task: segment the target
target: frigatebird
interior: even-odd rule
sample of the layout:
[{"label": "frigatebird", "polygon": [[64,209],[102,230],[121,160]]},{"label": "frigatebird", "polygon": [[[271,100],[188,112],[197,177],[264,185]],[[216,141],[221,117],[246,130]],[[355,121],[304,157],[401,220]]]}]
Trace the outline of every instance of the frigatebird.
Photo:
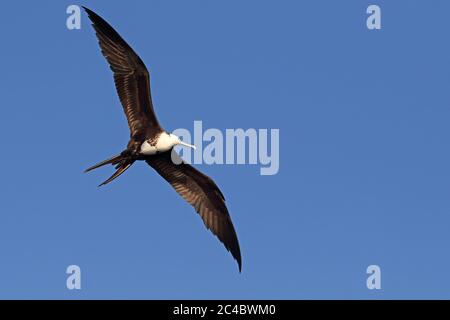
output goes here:
[{"label": "frigatebird", "polygon": [[223,244],[237,262],[240,272],[242,267],[240,248],[236,233],[227,208],[223,194],[213,180],[190,165],[181,160],[173,150],[174,146],[179,145],[195,148],[195,146],[185,143],[177,136],[164,130],[159,123],[154,111],[151,97],[149,73],[143,61],[117,32],[102,18],[90,9],[83,7],[87,13],[96,33],[102,53],[106,59],[113,73],[115,86],[128,122],[130,133],[130,139],[126,149],[120,153],[89,168],[85,172],[110,164],[115,166],[116,172],[99,186],[106,185],[121,175],[137,161],[144,161],[149,165],[170,184],[181,197],[193,206],[202,219],[205,225]]}]

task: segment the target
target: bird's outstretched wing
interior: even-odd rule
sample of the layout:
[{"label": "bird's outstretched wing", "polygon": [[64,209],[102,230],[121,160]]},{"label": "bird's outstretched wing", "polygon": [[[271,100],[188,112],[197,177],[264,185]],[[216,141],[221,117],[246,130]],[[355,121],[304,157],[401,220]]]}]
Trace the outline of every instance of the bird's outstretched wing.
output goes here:
[{"label": "bird's outstretched wing", "polygon": [[115,85],[129,125],[131,138],[141,141],[150,135],[162,130],[155,115],[151,99],[149,74],[146,67],[140,58],[133,50],[111,26],[102,18],[94,12],[87,8],[83,7],[86,11],[96,32],[102,52],[114,74]]},{"label": "bird's outstretched wing", "polygon": [[[172,160],[171,151],[147,157],[146,162],[162,176],[166,180],[167,180],[178,193],[182,197],[195,208],[201,217],[206,227],[212,231],[224,245],[236,260],[240,271],[242,266],[240,248],[236,233],[226,206],[224,196],[213,180],[190,165],[183,162],[175,164]],[[173,156],[177,157],[179,156],[174,151]],[[181,161],[178,157],[178,163]]]}]

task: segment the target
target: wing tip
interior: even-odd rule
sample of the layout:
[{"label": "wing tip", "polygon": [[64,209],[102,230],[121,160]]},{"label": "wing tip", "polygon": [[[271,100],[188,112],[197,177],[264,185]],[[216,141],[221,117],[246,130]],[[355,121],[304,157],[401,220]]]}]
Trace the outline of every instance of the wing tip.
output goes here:
[{"label": "wing tip", "polygon": [[96,25],[96,21],[98,21],[100,17],[93,11],[86,7],[85,6],[81,6],[85,11],[86,12],[88,17],[91,22],[91,23],[94,27]]},{"label": "wing tip", "polygon": [[84,6],[81,6],[88,15],[89,16],[93,15],[94,14],[95,14],[92,10]]},{"label": "wing tip", "polygon": [[[242,259],[241,252],[240,248],[239,243],[236,236],[236,241],[234,242],[232,246],[228,246],[224,241],[223,244],[227,250],[232,256],[235,260],[238,265],[239,274],[240,273],[242,273]],[[221,241],[223,240],[218,239]]]},{"label": "wing tip", "polygon": [[236,261],[238,265],[239,273],[242,273],[242,260],[239,246],[235,249],[237,250],[230,250],[231,253],[233,257]]},{"label": "wing tip", "polygon": [[106,23],[103,18],[102,18],[96,13],[92,10],[84,6],[81,6],[85,11],[87,13],[88,17],[91,21],[93,25],[95,25],[99,23],[105,22]]},{"label": "wing tip", "polygon": [[89,14],[94,12],[90,9],[82,5],[81,7]]}]

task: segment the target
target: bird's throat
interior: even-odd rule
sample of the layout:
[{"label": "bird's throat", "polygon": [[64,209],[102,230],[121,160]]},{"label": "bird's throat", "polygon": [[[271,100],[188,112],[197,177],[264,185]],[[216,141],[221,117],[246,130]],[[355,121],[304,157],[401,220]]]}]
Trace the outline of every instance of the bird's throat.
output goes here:
[{"label": "bird's throat", "polygon": [[147,140],[143,142],[140,149],[140,153],[144,155],[153,155],[159,153],[168,151],[175,145],[170,137],[166,132],[162,132],[155,140]]}]

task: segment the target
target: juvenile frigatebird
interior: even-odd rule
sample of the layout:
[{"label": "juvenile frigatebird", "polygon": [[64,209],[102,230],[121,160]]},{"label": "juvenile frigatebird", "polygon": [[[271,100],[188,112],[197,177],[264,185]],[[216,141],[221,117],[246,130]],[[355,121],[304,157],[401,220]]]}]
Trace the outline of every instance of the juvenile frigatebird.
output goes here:
[{"label": "juvenile frigatebird", "polygon": [[238,264],[240,272],[242,267],[240,248],[236,233],[226,206],[224,196],[213,180],[190,165],[177,159],[173,162],[172,158],[177,153],[172,151],[175,145],[182,145],[195,148],[195,146],[182,142],[176,135],[166,132],[160,125],[154,112],[150,90],[149,72],[141,59],[123,39],[105,20],[88,8],[83,7],[91,20],[97,36],[102,53],[106,59],[114,75],[115,86],[128,121],[130,132],[130,139],[126,149],[119,154],[88,168],[85,173],[108,164],[115,166],[116,170],[112,176],[103,182],[100,186],[107,184],[121,175],[136,161],[143,160],[168,181],[180,196],[195,208],[201,217],[206,227],[211,230],[231,253]]}]

